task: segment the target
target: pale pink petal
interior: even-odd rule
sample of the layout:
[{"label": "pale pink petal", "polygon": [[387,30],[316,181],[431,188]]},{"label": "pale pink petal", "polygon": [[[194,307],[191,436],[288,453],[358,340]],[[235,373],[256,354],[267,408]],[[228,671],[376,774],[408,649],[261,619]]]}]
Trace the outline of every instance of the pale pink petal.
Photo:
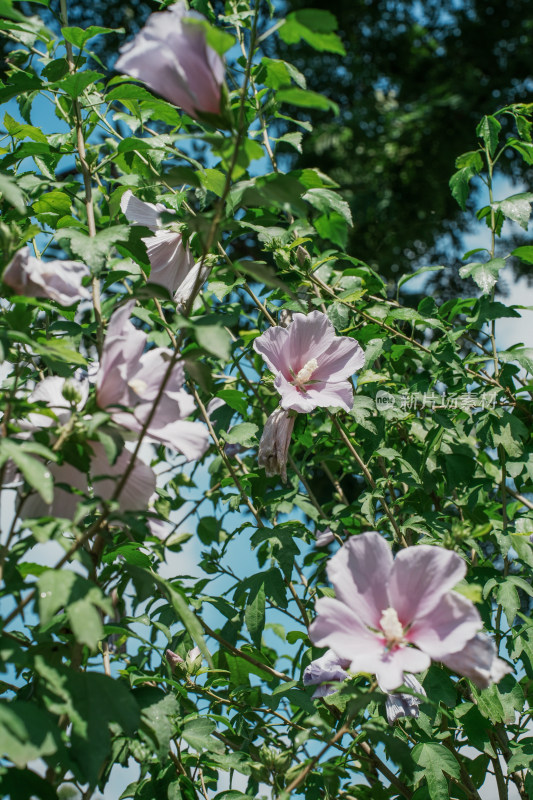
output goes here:
[{"label": "pale pink petal", "polygon": [[498,683],[505,675],[513,671],[513,668],[502,659],[498,658],[495,644],[493,640],[483,633],[478,633],[458,652],[441,657],[442,662],[453,671],[470,679],[478,688],[483,689],[487,688],[494,683]]},{"label": "pale pink petal", "polygon": [[376,532],[367,532],[350,538],[330,560],[327,569],[329,579],[334,587],[337,599],[348,606],[358,617],[362,623],[378,628],[383,611],[390,606],[387,590],[387,585],[393,563],[392,552],[386,540]]},{"label": "pale pink petal", "polygon": [[[44,402],[54,414],[60,424],[65,424],[71,416],[73,406],[63,397],[63,392],[67,379],[57,376],[49,376],[38,383],[28,398],[29,402]],[[49,427],[56,424],[54,418],[36,411],[29,414],[27,420],[20,423],[23,428],[36,428]],[[68,379],[69,388],[73,390],[79,398],[77,405],[78,411],[83,408],[88,398],[89,388],[88,381],[78,381],[74,379]]]},{"label": "pale pink petal", "polygon": [[[314,407],[338,407],[342,408],[346,411],[350,411],[353,406],[353,390],[351,384],[347,381],[335,383],[322,383],[312,384],[308,386],[304,396],[314,403]],[[315,379],[313,374],[313,380]]]},{"label": "pale pink petal", "polygon": [[[356,612],[337,599],[326,597],[322,597],[316,603],[317,616],[309,629],[309,637],[316,646],[331,648],[339,658],[352,662],[359,656],[366,658],[369,662],[379,658],[384,646],[381,638],[369,630]],[[364,671],[374,671],[371,667]]]},{"label": "pale pink petal", "polygon": [[307,315],[299,313],[294,313],[292,322],[286,329],[289,335],[288,361],[295,375],[310,360],[314,358],[320,362],[322,356],[336,340],[334,327],[326,315],[318,311],[314,311]]},{"label": "pale pink petal", "polygon": [[318,360],[318,367],[313,374],[312,379],[327,382],[325,383],[344,381],[364,366],[365,360],[364,352],[358,342],[349,337],[336,337],[327,350],[322,354]]},{"label": "pale pink petal", "polygon": [[279,372],[287,379],[290,380],[291,376],[289,369],[290,365],[288,357],[289,349],[289,328],[273,327],[269,328],[260,336],[255,339],[253,343],[253,347],[256,352],[261,355],[266,363],[269,370],[275,374]]},{"label": "pale pink petal", "polygon": [[334,541],[335,537],[333,533],[329,527],[322,531],[317,532],[316,537],[316,547],[322,547],[326,546]]},{"label": "pale pink petal", "polygon": [[187,278],[194,265],[194,261],[189,249],[184,245],[182,237],[179,233],[168,230],[161,230],[151,237],[142,239],[146,246],[149,260],[151,265],[150,282],[164,286],[172,296]]},{"label": "pale pink petal", "polygon": [[287,410],[291,409],[300,413],[307,413],[313,410],[317,407],[316,397],[311,397],[308,392],[303,391],[292,384],[279,372],[274,383],[274,385],[280,394],[281,398],[280,403],[283,409]]},{"label": "pale pink petal", "polygon": [[358,655],[351,664],[352,671],[364,671],[376,674],[380,686],[387,692],[393,691],[404,683],[404,673],[419,673],[430,667],[431,659],[427,654],[414,648],[406,647],[401,647],[390,651],[383,648],[381,654],[372,663],[362,655]]},{"label": "pale pink petal", "polygon": [[174,296],[174,300],[179,308],[187,304],[193,295],[195,296],[202,286],[209,275],[210,269],[204,265],[201,260],[193,266],[180,284]]},{"label": "pale pink petal", "polygon": [[[111,499],[132,459],[132,454],[124,449],[112,466],[109,462],[103,447],[100,442],[90,442],[94,456],[91,460],[91,471],[95,495],[105,500]],[[123,488],[120,492],[118,499],[120,510],[144,510],[156,488],[156,477],[152,469],[139,459],[136,458],[132,469]]]},{"label": "pale pink petal", "polygon": [[193,11],[188,11],[183,3],[177,3],[165,12],[152,14],[145,25],[132,42],[122,48],[121,55],[116,64],[116,69],[141,80],[158,93],[193,116],[203,112],[218,114],[220,110],[221,88],[224,72],[223,62],[219,55],[207,45],[203,28],[187,20],[204,20],[201,15]]},{"label": "pale pink petal", "polygon": [[425,615],[439,604],[443,596],[465,576],[466,564],[460,556],[447,550],[429,545],[418,545],[401,550],[396,557],[392,571],[389,586],[389,594],[391,603],[404,627],[418,617]]},{"label": "pale pink petal", "polygon": [[451,591],[440,598],[438,606],[433,608],[424,616],[417,617],[406,635],[407,640],[415,644],[434,659],[440,660],[464,648],[482,626],[481,618],[470,600],[455,592]]},{"label": "pale pink petal", "polygon": [[52,503],[46,504],[35,491],[24,501],[21,514],[23,518],[50,515],[68,519],[74,518],[78,504],[88,492],[88,480],[86,474],[82,472],[70,464],[66,462],[61,465],[53,463],[48,464],[47,468],[52,474],[54,481],[54,494]]},{"label": "pale pink petal", "polygon": [[147,341],[147,335],[135,327],[130,320],[130,316],[135,304],[135,300],[131,300],[113,314],[109,322],[105,338],[100,367],[96,379],[97,404],[103,409],[117,405],[128,405],[129,397],[128,382],[139,367],[139,363]]},{"label": "pale pink petal", "polygon": [[165,211],[169,211],[166,206],[161,203],[154,204],[142,201],[133,194],[131,190],[127,190],[121,197],[120,206],[123,213],[132,224],[141,225],[149,228],[155,231],[160,227],[160,214]]},{"label": "pale pink petal", "polygon": [[29,247],[24,247],[16,253],[12,260],[3,273],[2,280],[17,293],[30,297],[47,297],[67,307],[82,299],[90,299],[90,293],[82,284],[82,279],[90,275],[88,267],[80,262],[55,260],[46,262],[31,255]]},{"label": "pale pink petal", "polygon": [[196,460],[202,457],[208,449],[210,442],[208,429],[203,423],[184,420],[178,420],[163,427],[155,429],[150,428],[148,432],[148,439],[162,444],[183,454],[188,461]]}]

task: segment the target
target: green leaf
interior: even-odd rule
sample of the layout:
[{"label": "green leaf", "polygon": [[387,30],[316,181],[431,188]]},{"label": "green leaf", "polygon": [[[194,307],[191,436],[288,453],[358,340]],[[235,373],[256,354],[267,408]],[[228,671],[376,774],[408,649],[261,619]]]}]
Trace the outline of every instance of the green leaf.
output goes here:
[{"label": "green leaf", "polygon": [[88,86],[101,80],[105,77],[102,73],[92,70],[83,70],[68,75],[57,81],[52,84],[54,88],[58,88],[64,90],[73,100],[81,95]]},{"label": "green leaf", "polygon": [[223,744],[213,737],[212,735],[216,728],[216,724],[210,719],[206,717],[197,717],[186,722],[182,732],[183,737],[193,748],[199,752],[212,749],[217,750],[221,752],[224,748]]},{"label": "green leaf", "polygon": [[49,469],[42,461],[32,457],[26,451],[29,444],[13,439],[2,439],[0,442],[0,460],[2,463],[9,458],[13,461],[22,474],[25,480],[32,488],[38,492],[45,503],[48,504],[52,502],[54,494],[54,488],[53,479]]},{"label": "green leaf", "polygon": [[496,258],[487,262],[481,263],[475,262],[462,266],[459,270],[460,277],[464,279],[471,278],[482,291],[484,294],[488,294],[497,282],[500,270],[506,265],[505,259],[501,258]]},{"label": "green leaf", "polygon": [[246,414],[248,407],[248,401],[246,396],[243,392],[233,389],[226,389],[218,392],[216,396],[221,399],[233,409],[243,415]]},{"label": "green leaf", "polygon": [[15,700],[10,702],[0,702],[0,752],[18,767],[22,768],[35,759],[52,755],[61,747],[61,736],[59,727],[56,720],[49,714],[37,706],[35,702],[24,702]]},{"label": "green leaf", "polygon": [[347,223],[352,227],[353,223],[350,207],[347,202],[341,199],[337,193],[328,189],[322,188],[311,188],[301,197],[308,202],[314,207],[323,212],[335,211],[344,218]]},{"label": "green leaf", "polygon": [[229,332],[224,328],[218,325],[197,325],[195,328],[195,334],[198,344],[203,348],[216,357],[224,360],[228,360],[231,354],[231,349],[232,341]]},{"label": "green leaf", "polygon": [[491,156],[494,155],[498,142],[499,133],[501,129],[501,124],[494,116],[484,116],[476,129],[476,134],[482,138]]},{"label": "green leaf", "polygon": [[296,11],[289,14],[279,30],[280,38],[287,44],[296,44],[303,40],[316,50],[336,53],[340,55],[346,54],[342,41],[334,31],[337,29],[337,20],[330,11],[313,8]]},{"label": "green leaf", "polygon": [[212,192],[219,197],[222,197],[226,183],[226,177],[223,172],[211,168],[207,168],[201,171],[197,171],[196,173],[202,184],[207,190]]},{"label": "green leaf", "polygon": [[56,238],[60,241],[66,239],[70,242],[70,250],[93,268],[101,268],[110,254],[111,248],[119,242],[127,242],[129,237],[130,229],[128,225],[114,225],[99,231],[94,237],[90,237],[81,231],[67,228],[59,229],[56,233]]},{"label": "green leaf", "polygon": [[305,90],[298,87],[293,87],[277,91],[275,96],[278,103],[288,103],[298,107],[317,109],[326,111],[331,110],[336,117],[339,113],[339,108],[337,104],[323,95],[309,90]]},{"label": "green leaf", "polygon": [[517,222],[523,229],[528,230],[528,223],[531,213],[531,204],[533,201],[533,193],[526,192],[514,195],[498,203],[492,204],[495,208],[500,210],[507,218]]},{"label": "green leaf", "polygon": [[460,767],[453,755],[443,744],[427,742],[418,744],[411,750],[413,761],[422,768],[416,770],[416,779],[420,780],[425,776],[430,797],[434,800],[448,800],[449,794],[447,776],[460,779]]},{"label": "green leaf", "polygon": [[109,725],[118,726],[126,734],[133,735],[137,728],[140,718],[139,709],[127,685],[121,681],[96,672],[80,672],[67,668],[50,664],[38,654],[35,659],[35,668],[40,677],[45,681],[48,695],[48,706],[54,713],[67,715],[72,725],[70,753],[87,783],[94,787],[99,778],[103,764],[111,752],[111,741],[109,733]]},{"label": "green leaf", "polygon": [[258,426],[252,423],[241,423],[231,428],[231,431],[221,433],[226,442],[233,444],[240,444],[247,447],[252,447],[257,443],[257,439],[256,435],[258,430]]},{"label": "green leaf", "polygon": [[175,718],[179,716],[179,706],[175,697],[171,694],[166,694],[156,687],[142,686],[133,690],[133,696],[141,711],[141,735],[152,747],[155,753],[161,758],[165,758],[168,754],[170,747],[170,743],[176,732]]},{"label": "green leaf", "polygon": [[118,29],[115,31],[114,29],[98,26],[90,26],[86,29],[73,26],[71,27],[65,27],[61,28],[61,32],[65,40],[77,47],[82,49],[87,41],[95,36],[110,33],[123,33],[125,29]]},{"label": "green leaf", "polygon": [[264,581],[264,577],[260,574],[254,577],[259,578],[251,589],[246,602],[245,611],[245,622],[253,643],[259,649],[261,645],[261,639],[265,624],[265,603],[266,599]]},{"label": "green leaf", "polygon": [[23,214],[26,210],[26,203],[24,194],[17,184],[15,179],[4,173],[0,173],[0,192],[5,200],[11,204],[19,213]]},{"label": "green leaf", "polygon": [[520,608],[520,601],[516,587],[509,581],[504,581],[498,585],[496,593],[497,602],[502,606],[509,625],[511,627],[515,619],[517,613]]},{"label": "green leaf", "polygon": [[522,246],[515,249],[510,254],[519,258],[526,263],[533,264],[533,246]]},{"label": "green leaf", "polygon": [[478,152],[475,154],[478,158],[467,165],[459,169],[450,179],[449,183],[452,195],[464,212],[466,209],[466,203],[469,193],[469,181],[482,169],[482,162]]}]

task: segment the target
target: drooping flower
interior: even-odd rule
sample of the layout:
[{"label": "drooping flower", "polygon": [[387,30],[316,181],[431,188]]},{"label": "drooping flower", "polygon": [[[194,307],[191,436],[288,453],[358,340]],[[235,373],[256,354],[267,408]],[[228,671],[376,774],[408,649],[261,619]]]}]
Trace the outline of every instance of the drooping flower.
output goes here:
[{"label": "drooping flower", "polygon": [[304,686],[318,685],[312,696],[314,698],[325,697],[337,691],[339,687],[336,684],[345,680],[348,676],[347,670],[350,665],[350,661],[345,659],[340,658],[330,649],[322,656],[312,661],[305,669],[303,675],[303,682]]},{"label": "drooping flower", "polygon": [[512,667],[497,655],[496,646],[493,640],[484,633],[479,633],[470,640],[462,650],[442,658],[442,662],[453,671],[470,679],[479,689],[486,689],[494,683],[498,683],[505,675],[513,671]]},{"label": "drooping flower", "polygon": [[201,23],[206,20],[200,13],[186,9],[184,2],[177,2],[163,12],[151,14],[145,25],[132,41],[121,48],[121,54],[115,66],[117,70],[140,80],[167,100],[195,118],[204,114],[218,115],[221,111],[221,100],[225,71],[224,62],[217,52],[207,44],[205,31]]},{"label": "drooping flower", "polygon": [[268,477],[279,474],[284,482],[288,481],[286,468],[290,443],[294,425],[295,417],[279,406],[267,419],[259,444],[258,455],[258,465],[265,468],[265,472]]},{"label": "drooping flower", "polygon": [[122,195],[121,208],[128,220],[135,225],[143,225],[153,231],[154,235],[150,237],[142,237],[151,266],[150,282],[163,286],[174,298],[178,305],[182,305],[190,299],[191,294],[199,289],[207,277],[209,270],[202,262],[195,263],[190,250],[179,232],[163,228],[161,224],[161,212],[171,212],[163,203],[154,204],[142,201],[129,190]]},{"label": "drooping flower", "polygon": [[[97,377],[97,402],[100,408],[107,410],[116,423],[138,434],[146,427],[146,440],[163,444],[181,453],[189,460],[200,458],[208,448],[209,440],[207,428],[203,423],[189,421],[185,419],[196,409],[193,399],[183,388],[185,377],[183,367],[179,361],[172,364],[173,352],[166,348],[155,348],[144,352],[148,336],[133,326],[130,317],[135,301],[129,301],[111,317],[104,343],[101,365]],[[161,389],[166,376],[166,384]]]},{"label": "drooping flower", "polygon": [[338,406],[348,411],[353,407],[353,390],[348,378],[364,365],[364,353],[359,344],[351,337],[336,337],[333,325],[323,312],[314,311],[307,315],[296,313],[287,328],[271,327],[254,341],[254,348],[264,359],[268,367],[276,376],[274,385],[281,396],[281,405],[283,409],[306,413],[318,407]]},{"label": "drooping flower", "polygon": [[[387,696],[385,704],[387,720],[391,726],[401,717],[405,717],[418,718],[420,713],[419,707],[422,702],[420,698],[404,693],[394,693]],[[414,675],[407,673],[404,676],[404,684],[415,692],[420,695],[426,696],[426,692]]]},{"label": "drooping flower", "polygon": [[335,538],[334,534],[329,527],[322,531],[318,531],[316,535],[316,547],[324,547],[333,542]]},{"label": "drooping flower", "polygon": [[481,628],[481,618],[470,600],[451,590],[464,576],[467,567],[458,554],[433,546],[419,545],[403,549],[394,560],[388,542],[376,532],[368,532],[349,539],[328,563],[328,576],[335,589],[336,598],[322,597],[316,603],[317,617],[308,632],[314,644],[331,648],[339,658],[350,660],[352,671],[374,673],[384,691],[390,692],[404,683],[404,673],[418,673],[428,668],[432,660],[442,660],[460,651]]},{"label": "drooping flower", "polygon": [[69,306],[82,299],[90,299],[90,293],[82,284],[82,279],[90,275],[88,267],[80,262],[65,260],[54,260],[46,262],[32,255],[29,247],[25,247],[17,252],[3,273],[2,280],[17,293],[29,297],[46,297],[64,306]]}]

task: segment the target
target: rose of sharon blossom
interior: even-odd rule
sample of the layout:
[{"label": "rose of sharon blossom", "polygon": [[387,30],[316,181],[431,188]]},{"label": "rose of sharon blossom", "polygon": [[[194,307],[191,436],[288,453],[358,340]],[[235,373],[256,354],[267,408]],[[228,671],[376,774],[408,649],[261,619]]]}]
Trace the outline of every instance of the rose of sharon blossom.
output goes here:
[{"label": "rose of sharon blossom", "polygon": [[[73,519],[79,500],[90,494],[87,474],[68,463],[59,464],[51,462],[47,467],[54,479],[54,495],[51,504],[46,504],[39,495],[34,493],[23,503],[24,516],[40,516],[48,514]],[[88,382],[54,376],[50,376],[39,382],[29,397],[30,402],[44,402],[53,413],[59,425],[67,425],[72,413],[72,403],[80,412],[87,402],[89,389]],[[89,469],[93,495],[109,501],[131,460],[131,453],[125,450],[120,454],[114,464],[110,464],[102,444],[97,441],[88,441],[91,453]],[[143,510],[156,489],[156,480],[154,471],[137,457],[128,479],[121,491],[118,499],[120,510]],[[32,430],[49,427],[57,423],[52,417],[37,411],[29,414],[27,420],[20,424],[24,431],[23,436],[29,436]]]},{"label": "rose of sharon blossom", "polygon": [[142,225],[149,228],[154,232],[154,236],[141,238],[147,248],[147,253],[151,266],[150,282],[160,285],[167,289],[177,303],[181,305],[189,300],[193,291],[198,290],[207,277],[209,269],[200,262],[195,263],[189,248],[184,242],[180,233],[162,228],[160,220],[161,212],[170,211],[163,203],[153,204],[139,200],[129,189],[121,197],[121,208],[130,223],[137,225]]},{"label": "rose of sharon blossom", "polygon": [[286,466],[295,417],[279,406],[268,418],[260,440],[258,452],[258,465],[265,468],[267,477],[280,474],[283,482],[287,482],[287,475]]},{"label": "rose of sharon blossom", "polygon": [[304,686],[317,685],[318,687],[312,695],[313,698],[325,697],[337,691],[338,687],[335,683],[344,681],[348,676],[347,670],[350,665],[350,661],[345,659],[340,658],[330,649],[322,656],[312,661],[305,669],[303,675],[303,682]]},{"label": "rose of sharon blossom", "polygon": [[322,531],[318,531],[316,535],[316,547],[324,547],[333,542],[335,538],[334,534],[329,527]]},{"label": "rose of sharon blossom", "polygon": [[90,299],[90,293],[81,283],[82,279],[90,274],[88,268],[80,262],[61,260],[44,261],[31,255],[29,247],[25,247],[17,252],[2,276],[3,281],[17,293],[29,297],[46,297],[64,306],[69,306],[82,299]]},{"label": "rose of sharon blossom", "polygon": [[254,348],[264,359],[268,367],[276,376],[274,385],[281,396],[282,409],[292,409],[301,413],[307,413],[318,407],[336,406],[348,411],[353,407],[353,392],[348,378],[364,365],[364,353],[359,344],[351,337],[337,337],[332,324],[324,312],[314,311],[307,315],[295,313],[292,322],[287,328],[271,327],[254,341]]},{"label": "rose of sharon blossom", "polygon": [[[133,432],[140,433],[148,420],[146,440],[163,444],[181,453],[189,460],[200,458],[208,448],[209,442],[207,427],[202,423],[185,420],[195,409],[194,399],[182,388],[185,379],[183,367],[179,362],[174,363],[162,393],[160,389],[172,358],[172,351],[166,348],[155,348],[144,352],[147,341],[147,335],[134,327],[130,319],[135,301],[129,301],[111,317],[105,338],[100,368],[97,377],[97,405],[109,412],[116,423]],[[153,405],[157,401],[153,415]]]},{"label": "rose of sharon blossom", "polygon": [[[419,707],[422,702],[420,698],[404,693],[388,694],[386,701],[386,714],[389,724],[392,725],[401,717],[405,717],[418,718],[420,713]],[[407,673],[404,677],[404,684],[415,692],[420,695],[426,696],[426,692],[415,676]]]},{"label": "rose of sharon blossom", "polygon": [[487,634],[480,633],[473,637],[462,650],[441,659],[443,663],[453,671],[467,677],[480,689],[484,689],[495,683],[499,682],[505,675],[513,671],[512,667],[503,660],[498,657],[494,641]]},{"label": "rose of sharon blossom", "polygon": [[317,617],[308,631],[314,644],[331,648],[339,657],[350,661],[352,671],[375,673],[382,690],[390,692],[404,683],[404,673],[418,673],[428,668],[432,660],[442,660],[462,650],[482,626],[480,617],[470,600],[451,590],[464,576],[466,569],[464,561],[456,554],[434,546],[422,545],[405,548],[394,559],[388,542],[376,532],[369,532],[350,538],[329,562],[328,576],[335,589],[336,598],[322,597],[316,603]]},{"label": "rose of sharon blossom", "polygon": [[[91,494],[104,500],[110,500],[131,460],[132,454],[124,449],[112,466],[109,462],[101,442],[88,441],[92,454],[90,461],[90,473],[93,492],[89,492],[87,474],[66,462],[61,465],[51,463],[47,466],[54,479],[54,496],[51,504],[46,504],[39,495],[34,493],[24,502],[23,513],[25,517],[34,517],[50,515],[66,518],[73,518],[78,504],[85,496]],[[118,499],[120,511],[144,510],[156,489],[156,479],[154,471],[140,459],[136,458],[132,469]]]},{"label": "rose of sharon blossom", "polygon": [[183,2],[177,2],[164,12],[152,14],[145,25],[132,41],[121,48],[121,54],[115,66],[117,70],[140,80],[167,100],[182,109],[193,118],[206,114],[218,115],[221,110],[221,95],[225,72],[224,62],[217,52],[207,44],[204,29],[200,23],[206,19],[198,12],[187,10]]}]

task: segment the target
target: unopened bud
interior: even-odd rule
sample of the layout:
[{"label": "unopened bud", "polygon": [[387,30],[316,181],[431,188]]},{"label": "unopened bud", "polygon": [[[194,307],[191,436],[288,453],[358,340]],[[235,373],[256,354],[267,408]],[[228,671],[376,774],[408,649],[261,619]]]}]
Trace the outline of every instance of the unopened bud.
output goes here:
[{"label": "unopened bud", "polygon": [[174,652],[167,648],[165,655],[173,673],[177,669],[180,671],[185,672],[186,667],[184,659],[178,654]]},{"label": "unopened bud", "polygon": [[80,390],[79,385],[76,381],[66,380],[62,389],[62,395],[70,404],[78,406],[82,402],[83,398]]},{"label": "unopened bud", "polygon": [[202,662],[202,655],[199,647],[196,646],[188,652],[187,657],[185,662],[187,671],[187,673],[193,675],[197,673],[201,666]]}]

